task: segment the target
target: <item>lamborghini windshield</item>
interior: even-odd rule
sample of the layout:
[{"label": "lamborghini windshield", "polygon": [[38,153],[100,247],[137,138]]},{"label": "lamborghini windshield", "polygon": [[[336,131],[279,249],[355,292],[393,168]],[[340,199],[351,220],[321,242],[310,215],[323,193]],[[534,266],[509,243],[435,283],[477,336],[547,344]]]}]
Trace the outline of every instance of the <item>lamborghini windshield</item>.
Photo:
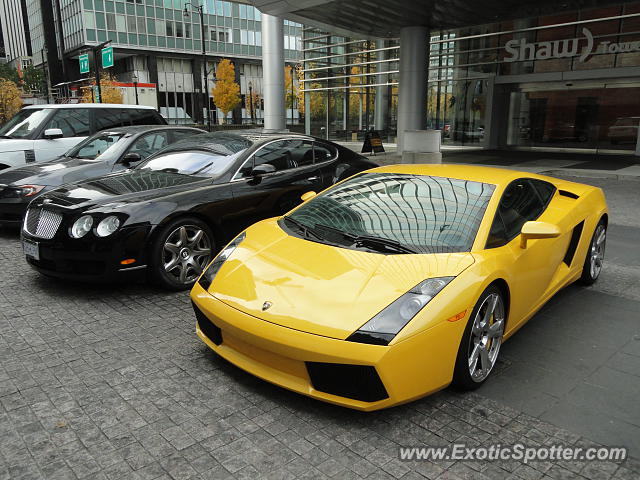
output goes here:
[{"label": "lamborghini windshield", "polygon": [[284,219],[285,225],[310,240],[390,253],[424,253],[461,252],[470,250],[488,203],[494,190],[494,185],[471,181],[442,177],[388,173],[370,173],[357,176],[307,202]]}]

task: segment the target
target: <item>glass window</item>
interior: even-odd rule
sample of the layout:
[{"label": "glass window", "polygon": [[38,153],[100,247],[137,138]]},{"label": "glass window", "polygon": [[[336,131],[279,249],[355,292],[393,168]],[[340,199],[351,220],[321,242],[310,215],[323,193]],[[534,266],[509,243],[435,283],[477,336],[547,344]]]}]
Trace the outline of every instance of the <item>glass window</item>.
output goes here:
[{"label": "glass window", "polygon": [[292,218],[305,225],[322,239],[332,243],[340,243],[349,248],[368,248],[355,241],[356,237],[374,237],[393,243],[417,253],[437,253],[470,251],[489,201],[495,189],[494,185],[458,179],[432,176],[385,173],[365,173],[352,178],[307,202],[290,214]]},{"label": "glass window", "polygon": [[507,241],[520,234],[522,226],[528,221],[536,220],[545,208],[539,196],[530,181],[526,179],[521,179],[513,182],[508,186],[503,194],[498,208],[498,212],[504,223]]},{"label": "glass window", "polygon": [[129,151],[131,153],[137,153],[144,159],[145,159],[154,153],[165,147],[170,143],[168,138],[169,134],[166,130],[159,132],[153,132],[143,136],[134,142]]},{"label": "glass window", "polygon": [[112,134],[102,134],[90,137],[76,146],[67,153],[66,156],[74,158],[86,159],[93,160],[104,153],[118,142],[125,134],[119,133],[114,133]]},{"label": "glass window", "polygon": [[191,27],[192,27],[191,23],[185,23],[184,26],[184,34],[185,38],[191,38]]},{"label": "glass window", "polygon": [[107,13],[106,15],[106,19],[107,29],[110,30],[116,30],[116,25],[115,14],[111,13]]},{"label": "glass window", "polygon": [[52,111],[48,109],[25,109],[20,111],[7,123],[0,129],[0,138],[4,137],[13,138],[27,138],[37,129],[38,129],[44,120],[49,114]]},{"label": "glass window", "polygon": [[328,145],[319,143],[320,142],[314,142],[314,148],[315,162],[317,163],[326,161],[334,158],[337,156],[337,152],[335,148]]},{"label": "glass window", "polygon": [[169,36],[174,36],[174,34],[173,21],[169,20],[166,20],[166,35]]},{"label": "glass window", "polygon": [[126,32],[126,19],[124,15],[117,14],[115,19],[116,21],[116,30],[119,32]]},{"label": "glass window", "polygon": [[58,128],[62,130],[64,137],[73,137],[86,136],[90,134],[89,119],[89,110],[85,108],[71,109],[61,109],[57,111],[44,129]]},{"label": "glass window", "polygon": [[550,183],[542,180],[534,179],[530,179],[531,182],[540,196],[542,202],[545,206],[548,204],[556,190],[556,187]]},{"label": "glass window", "polygon": [[158,35],[165,36],[166,34],[166,25],[164,21],[160,20],[156,20],[156,34]]},{"label": "glass window", "polygon": [[95,17],[93,12],[86,12],[85,10],[84,15],[84,21],[86,28],[95,28]]},{"label": "glass window", "polygon": [[193,151],[183,151],[179,152],[169,152],[151,159],[137,167],[142,170],[153,170],[186,175],[207,176],[216,177],[225,171],[233,162],[236,156],[232,155],[215,154],[211,152]]},{"label": "glass window", "polygon": [[181,38],[183,37],[183,26],[182,22],[178,21],[176,21],[175,24],[175,36]]},{"label": "glass window", "polygon": [[142,17],[137,17],[137,31],[140,33],[146,33],[146,28],[145,19]]},{"label": "glass window", "polygon": [[163,124],[162,118],[160,116],[155,110],[149,109],[142,109],[138,110],[129,110],[129,114],[133,125],[154,125]]},{"label": "glass window", "polygon": [[201,132],[196,131],[184,130],[175,130],[171,132],[173,137],[173,142],[177,142],[185,139],[194,135],[196,135],[200,133]]},{"label": "glass window", "polygon": [[254,167],[263,164],[269,164],[275,167],[276,171],[279,171],[294,168],[296,165],[292,155],[292,151],[295,145],[289,141],[277,141],[266,145],[256,152],[254,156]]},{"label": "glass window", "polygon": [[119,109],[108,109],[99,109],[95,110],[95,118],[96,128],[98,131],[103,130],[108,130],[120,127],[126,125],[130,125],[125,110]]},{"label": "glass window", "polygon": [[127,16],[127,31],[130,33],[134,33],[137,31],[136,26],[136,18],[133,16]]}]

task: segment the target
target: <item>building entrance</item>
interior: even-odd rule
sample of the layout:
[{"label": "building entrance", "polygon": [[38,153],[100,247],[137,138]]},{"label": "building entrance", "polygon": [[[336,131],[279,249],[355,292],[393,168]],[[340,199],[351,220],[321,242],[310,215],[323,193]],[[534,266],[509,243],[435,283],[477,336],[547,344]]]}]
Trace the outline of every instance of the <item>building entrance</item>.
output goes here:
[{"label": "building entrance", "polygon": [[561,84],[538,83],[534,84],[520,84],[510,93],[509,106],[509,121],[507,137],[507,145],[511,147],[586,149],[604,152],[609,151],[635,151],[640,127],[640,82],[630,83],[619,83],[568,82]]}]

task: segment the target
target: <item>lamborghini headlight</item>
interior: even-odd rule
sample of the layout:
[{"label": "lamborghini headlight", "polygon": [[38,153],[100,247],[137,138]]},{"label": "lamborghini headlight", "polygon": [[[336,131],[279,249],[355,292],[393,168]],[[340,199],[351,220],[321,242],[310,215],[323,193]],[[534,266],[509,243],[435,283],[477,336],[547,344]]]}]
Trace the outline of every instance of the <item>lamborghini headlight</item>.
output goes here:
[{"label": "lamborghini headlight", "polygon": [[200,277],[198,281],[202,288],[208,290],[221,267],[230,256],[240,243],[244,240],[246,236],[245,232],[242,232],[220,252],[208,266]]},{"label": "lamborghini headlight", "polygon": [[424,280],[381,311],[346,340],[373,344],[387,345],[408,322],[430,302],[454,277],[439,277]]}]

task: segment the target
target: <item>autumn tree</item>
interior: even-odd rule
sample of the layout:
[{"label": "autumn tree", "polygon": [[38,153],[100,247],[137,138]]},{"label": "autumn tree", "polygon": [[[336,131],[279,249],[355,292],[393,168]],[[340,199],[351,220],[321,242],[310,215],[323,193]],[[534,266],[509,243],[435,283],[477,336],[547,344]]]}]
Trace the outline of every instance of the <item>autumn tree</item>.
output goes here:
[{"label": "autumn tree", "polygon": [[[110,75],[103,72],[100,78],[101,103],[123,104],[123,94],[121,88],[117,85],[117,81]],[[81,100],[82,103],[96,103],[96,100],[94,91],[95,81],[91,81],[89,86],[83,88]]]},{"label": "autumn tree", "polygon": [[4,124],[18,112],[22,106],[21,92],[16,83],[0,77],[0,124]]},{"label": "autumn tree", "polygon": [[[306,115],[305,108],[305,95],[309,95],[310,111],[311,118],[317,118],[325,114],[326,108],[326,101],[327,91],[313,90],[322,87],[321,83],[312,81],[304,83],[305,89],[309,89],[311,91],[303,92],[299,90],[298,105],[298,110],[301,114]],[[302,72],[302,68],[298,68],[298,78],[300,79],[304,78],[304,73]],[[331,100],[332,108],[335,103],[334,97],[332,95]],[[314,68],[316,65],[312,62],[307,68]]]},{"label": "autumn tree", "polygon": [[39,68],[34,67],[33,65],[28,65],[22,72],[22,86],[24,90],[29,92],[36,93],[44,93],[46,90],[46,86],[44,74],[43,70]]},{"label": "autumn tree", "polygon": [[216,82],[212,92],[213,97],[216,107],[222,111],[225,122],[227,115],[241,103],[240,92],[240,88],[239,84],[235,82],[235,69],[233,63],[228,59],[223,59],[218,64],[216,70]]},{"label": "autumn tree", "polygon": [[294,72],[294,67],[290,66],[285,66],[284,77],[285,104],[286,109],[291,109],[295,104],[299,97],[298,98],[299,87],[296,83],[294,79],[296,74]]}]

